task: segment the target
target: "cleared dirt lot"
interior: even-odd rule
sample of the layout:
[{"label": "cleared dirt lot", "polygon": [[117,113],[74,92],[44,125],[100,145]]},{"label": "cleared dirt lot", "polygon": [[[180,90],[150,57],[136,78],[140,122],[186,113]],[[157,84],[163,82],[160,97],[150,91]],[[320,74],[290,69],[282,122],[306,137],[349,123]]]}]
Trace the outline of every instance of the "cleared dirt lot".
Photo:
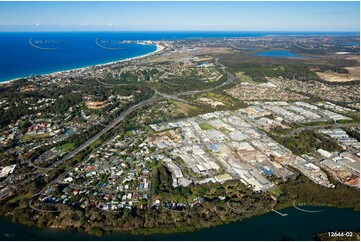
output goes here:
[{"label": "cleared dirt lot", "polygon": [[348,74],[344,74],[333,72],[316,72],[319,77],[327,81],[332,82],[345,82],[357,80],[360,80],[360,66],[355,66],[351,67],[345,67],[349,72]]},{"label": "cleared dirt lot", "polygon": [[97,101],[89,101],[85,102],[86,107],[90,109],[100,109],[106,107],[108,105],[108,101],[99,102]]}]

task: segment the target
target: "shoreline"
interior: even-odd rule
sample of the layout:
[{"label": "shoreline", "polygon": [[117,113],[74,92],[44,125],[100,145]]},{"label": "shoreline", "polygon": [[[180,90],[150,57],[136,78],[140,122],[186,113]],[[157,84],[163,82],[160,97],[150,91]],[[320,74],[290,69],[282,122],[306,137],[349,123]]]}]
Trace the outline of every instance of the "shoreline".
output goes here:
[{"label": "shoreline", "polygon": [[[268,212],[260,213],[249,216],[244,218],[219,222],[213,223],[207,226],[202,227],[192,226],[179,227],[169,230],[163,227],[144,228],[129,230],[118,230],[106,231],[100,236],[95,235],[85,231],[79,231],[77,227],[71,228],[58,226],[54,225],[50,226],[40,227],[36,224],[31,224],[23,223],[19,221],[12,221],[13,215],[1,215],[0,218],[1,219],[9,220],[14,226],[20,225],[21,226],[25,226],[29,228],[33,227],[40,230],[47,229],[56,233],[61,233],[64,231],[68,231],[75,234],[82,234],[88,238],[102,238],[106,240],[111,240],[115,237],[120,236],[125,236],[129,238],[134,239],[144,237],[148,237],[148,238],[161,236],[165,236],[169,235],[171,236],[189,233],[197,233],[211,229],[221,226],[226,226],[231,224],[242,223],[264,216],[268,216],[271,214],[269,210]],[[335,206],[321,206],[322,208],[329,209],[333,209],[350,210],[354,213],[358,212],[351,208],[342,208]],[[291,205],[290,207],[281,208],[280,212],[294,208]]]},{"label": "shoreline", "polygon": [[[35,76],[45,76],[56,75],[76,71],[84,71],[91,68],[96,67],[100,67],[130,61],[147,57],[159,53],[165,49],[167,48],[156,41],[154,41],[156,48],[156,50],[152,52],[143,55],[131,57],[115,61],[108,62],[100,64],[90,65],[82,67],[76,68],[66,69],[68,70],[56,71],[42,74],[38,74]],[[19,80],[26,78],[32,77],[33,76],[31,73],[30,75],[22,77],[14,78],[9,80],[3,81],[0,82],[0,85],[7,85]],[[135,44],[146,45],[155,45],[142,42],[137,43]]]}]

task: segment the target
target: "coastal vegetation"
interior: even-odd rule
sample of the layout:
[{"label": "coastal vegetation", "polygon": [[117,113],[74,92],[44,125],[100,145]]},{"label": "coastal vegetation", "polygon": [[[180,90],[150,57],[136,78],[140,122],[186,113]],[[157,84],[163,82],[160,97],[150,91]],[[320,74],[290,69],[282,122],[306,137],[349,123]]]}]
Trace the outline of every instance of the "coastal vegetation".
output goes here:
[{"label": "coastal vegetation", "polygon": [[[325,82],[317,76],[316,71],[332,71],[343,73],[347,71],[343,66],[319,65],[302,60],[288,61],[246,56],[250,61],[245,61],[242,56],[246,51],[229,54],[228,49],[221,54],[213,54],[207,59],[191,57],[189,52],[178,56],[176,61],[167,61],[154,64],[136,62],[131,70],[124,64],[116,64],[110,68],[94,67],[93,72],[99,74],[99,80],[88,74],[78,78],[60,76],[57,83],[51,78],[38,77],[30,84],[25,79],[7,87],[0,86],[1,101],[6,100],[4,112],[0,112],[0,126],[6,137],[14,136],[6,145],[0,147],[0,162],[2,166],[16,164],[15,174],[20,181],[36,177],[24,185],[16,187],[18,180],[2,178],[4,187],[10,187],[8,195],[0,200],[0,215],[11,216],[14,222],[43,227],[74,229],[98,236],[117,231],[126,231],[135,234],[144,234],[186,232],[241,220],[266,213],[274,209],[278,210],[293,206],[295,199],[299,204],[331,206],[359,210],[359,190],[341,184],[328,175],[335,188],[328,188],[317,184],[293,168],[285,165],[281,168],[290,169],[295,174],[286,181],[266,173],[259,172],[276,185],[270,189],[256,190],[240,181],[238,176],[231,176],[231,181],[197,184],[199,176],[187,186],[174,186],[172,172],[165,164],[168,153],[158,152],[156,145],[140,147],[147,137],[163,132],[154,130],[148,125],[175,122],[181,119],[215,111],[236,110],[252,105],[230,95],[224,90],[244,82],[256,85],[267,82],[269,77],[282,81],[288,79],[305,84],[312,81]],[[313,130],[307,130],[308,126],[333,125],[333,120],[320,123],[290,124],[292,130],[274,129],[268,134],[276,141],[292,151],[294,155],[315,154],[317,149],[339,152],[344,150],[336,141]],[[109,186],[116,173],[125,173],[130,179],[124,182],[132,187],[120,190],[120,181],[115,187]],[[109,168],[110,172],[96,173],[95,178],[86,178],[95,165],[85,162],[95,157],[103,162],[95,164],[105,170]],[[198,124],[203,131],[215,129],[227,136],[233,131],[224,127],[215,128],[217,124],[209,124],[208,120]],[[110,209],[102,205],[109,201],[109,196],[117,204],[124,202],[129,208]],[[73,173],[83,165],[85,170],[74,176],[73,184],[62,182],[68,173]],[[213,57],[218,57],[237,78],[221,69]],[[338,122],[359,122],[359,111],[346,114],[354,120]],[[359,129],[347,129],[348,135],[359,139]],[[183,177],[194,176],[194,171],[181,167]],[[160,145],[168,138],[167,134],[176,130],[172,128],[163,133],[165,138],[158,141]],[[322,97],[309,95],[311,102],[322,101]],[[278,119],[276,114],[264,116],[270,122]],[[112,127],[108,126],[122,115],[127,116]],[[229,175],[226,167],[219,167],[220,174]],[[292,134],[293,129],[306,127],[302,132]],[[152,101],[135,109],[131,108],[148,100]],[[171,157],[176,165],[182,162],[180,158]],[[237,135],[240,141],[245,139],[241,130]],[[63,158],[76,149],[80,150],[68,158]],[[355,90],[357,84],[349,84],[347,88]],[[128,200],[121,198],[135,190]],[[250,132],[259,135],[256,125]],[[252,122],[241,120],[241,127]],[[48,126],[54,131],[52,135],[46,130]],[[146,173],[145,177],[137,177],[137,173]],[[145,183],[150,181],[149,189],[144,189]],[[341,102],[346,108],[351,102]],[[174,210],[169,204],[179,204]],[[213,172],[207,178],[217,177]],[[63,194],[67,201],[59,199]],[[354,99],[350,93],[346,98]],[[234,153],[240,152],[234,146]],[[273,163],[275,156],[269,156]],[[251,117],[255,122],[261,120]],[[155,159],[160,154],[164,157]],[[332,85],[345,86],[337,83]],[[118,172],[112,171],[113,166]]]},{"label": "coastal vegetation", "polygon": [[340,183],[329,176],[329,178],[335,186],[335,188],[327,188],[318,185],[313,182],[308,178],[302,175],[298,174],[288,181],[284,183],[279,183],[278,186],[282,191],[282,195],[278,197],[277,202],[275,209],[283,209],[287,207],[293,206],[293,202],[297,199],[297,204],[313,205],[318,206],[331,206],[341,208],[351,208],[356,211],[360,211],[360,201],[359,192],[357,189],[349,187]]},{"label": "coastal vegetation", "polygon": [[270,64],[248,63],[236,63],[238,64],[231,65],[230,68],[234,73],[238,73],[242,72],[243,74],[252,78],[252,81],[261,83],[267,81],[264,77],[277,77],[281,76],[284,78],[292,79],[296,78],[298,80],[302,81],[313,80],[318,79],[317,75],[314,72],[310,71],[308,65],[298,65],[294,64],[282,65]]},{"label": "coastal vegetation", "polygon": [[[12,215],[13,221],[31,225],[44,226],[56,228],[75,228],[97,236],[113,231],[129,231],[135,234],[169,233],[190,231],[240,220],[265,213],[273,207],[278,210],[293,206],[293,201],[297,199],[297,204],[322,205],[344,208],[352,208],[359,211],[359,195],[357,190],[338,184],[335,189],[325,188],[314,183],[302,175],[296,175],[288,181],[277,185],[282,191],[275,202],[268,193],[255,193],[247,187],[236,181],[230,181],[222,184],[212,183],[201,185],[195,185],[182,189],[172,187],[169,172],[163,165],[157,163],[153,181],[154,199],[161,198],[171,201],[179,201],[192,203],[201,196],[205,200],[200,204],[180,212],[168,210],[162,207],[158,209],[149,209],[141,210],[137,207],[132,211],[126,210],[122,213],[114,213],[104,212],[96,208],[75,208],[59,204],[55,205],[58,212],[54,213],[40,213],[27,207],[30,197],[28,196],[21,198],[12,196],[1,203],[1,215]],[[226,197],[221,201],[220,196]],[[18,193],[26,193],[25,190]]]}]

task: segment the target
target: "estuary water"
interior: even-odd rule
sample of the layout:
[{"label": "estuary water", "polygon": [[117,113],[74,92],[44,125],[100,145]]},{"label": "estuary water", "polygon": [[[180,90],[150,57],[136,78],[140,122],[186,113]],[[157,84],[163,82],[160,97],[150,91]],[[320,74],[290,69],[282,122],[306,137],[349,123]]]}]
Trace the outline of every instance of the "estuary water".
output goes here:
[{"label": "estuary water", "polygon": [[303,56],[299,55],[288,50],[269,50],[265,51],[262,51],[255,54],[255,56],[271,57],[278,58],[304,58]]},{"label": "estuary water", "polygon": [[[164,240],[214,240],[308,240],[312,240],[312,235],[319,232],[336,231],[344,230],[349,231],[360,231],[360,213],[349,209],[343,209],[328,207],[304,207],[302,208],[313,210],[323,210],[323,212],[317,213],[308,213],[300,211],[292,207],[280,211],[289,215],[284,217],[272,212],[246,220],[200,230],[194,232],[178,233],[166,235],[159,234],[146,236],[137,236],[126,233],[114,233],[101,237],[92,236],[73,230],[68,230],[50,229],[46,228],[42,229],[13,223],[7,218],[0,218],[0,239],[3,240]],[[13,237],[4,236],[9,235]]]}]

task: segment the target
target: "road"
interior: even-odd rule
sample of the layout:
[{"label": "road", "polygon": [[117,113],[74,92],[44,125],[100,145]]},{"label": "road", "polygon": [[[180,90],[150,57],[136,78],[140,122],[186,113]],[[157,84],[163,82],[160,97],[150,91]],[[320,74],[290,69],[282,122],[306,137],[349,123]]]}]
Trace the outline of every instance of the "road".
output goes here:
[{"label": "road", "polygon": [[[109,124],[104,127],[101,131],[73,150],[66,155],[61,159],[57,161],[50,166],[46,168],[46,172],[51,170],[57,167],[63,163],[69,160],[75,156],[80,152],[88,147],[96,141],[100,137],[107,132],[112,129],[125,119],[129,114],[136,110],[165,98],[173,99],[181,101],[186,101],[179,96],[184,96],[193,95],[218,89],[226,85],[231,83],[235,84],[236,77],[232,74],[227,71],[225,66],[216,59],[216,64],[221,66],[222,71],[227,75],[227,81],[215,87],[207,89],[197,90],[188,91],[180,93],[169,95],[171,94],[165,94],[155,91],[155,94],[151,98],[136,104],[124,111],[116,118]],[[9,195],[13,189],[28,183],[45,174],[43,173],[37,173],[37,174],[19,183],[9,186],[8,190],[1,193],[2,197]],[[67,173],[66,171],[51,182],[38,193],[34,195],[34,197],[40,194],[46,190],[50,186],[62,180]]]},{"label": "road", "polygon": [[152,176],[150,179],[149,184],[149,189],[148,204],[148,210],[150,210],[153,204],[153,187],[152,178],[153,176],[154,178],[155,172],[154,168],[152,171]]},{"label": "road", "polygon": [[[181,101],[187,101],[183,99],[179,98],[179,96],[184,96],[197,94],[214,90],[218,89],[228,84],[234,83],[236,77],[232,74],[228,72],[223,64],[219,63],[218,59],[216,59],[216,64],[221,66],[222,71],[227,75],[227,81],[215,87],[207,89],[188,91],[172,95],[168,94],[161,93],[155,89],[154,91],[155,93],[153,97],[149,99],[139,103],[132,106],[126,110],[109,124],[101,131],[64,157],[56,163],[54,164],[55,168],[57,165],[70,159],[83,150],[89,146],[95,141],[102,135],[107,132],[113,128],[122,121],[132,112],[137,109],[141,108],[145,106],[158,101],[164,98],[173,99]],[[39,194],[45,191],[51,185],[61,181],[68,172],[65,172],[59,176],[38,193]],[[150,204],[152,201],[152,189],[150,183],[150,194],[149,198]]]},{"label": "road", "polygon": [[215,87],[206,89],[198,90],[187,91],[182,93],[179,93],[171,96],[175,97],[184,96],[193,95],[205,92],[213,91],[222,87],[229,84],[238,84],[234,82],[236,79],[236,77],[231,73],[226,70],[227,67],[226,67],[218,61],[218,57],[217,59],[215,59],[216,64],[221,66],[222,71],[227,75],[227,81]]},{"label": "road", "polygon": [[334,124],[326,124],[311,126],[306,126],[294,129],[286,134],[281,134],[281,135],[274,133],[272,133],[273,135],[283,137],[289,137],[300,134],[302,132],[308,130],[316,130],[327,127],[339,128],[340,127],[359,127],[359,124],[357,123],[346,123],[342,124],[336,123]]},{"label": "road", "polygon": [[218,62],[218,59],[216,59],[216,64],[220,65],[223,71],[227,76],[227,81],[215,87],[207,89],[189,91],[173,95],[165,94],[155,91],[155,93],[151,98],[136,104],[132,106],[128,109],[123,112],[109,124],[101,131],[89,139],[84,143],[69,153],[60,160],[53,164],[51,168],[55,167],[59,164],[72,158],[81,151],[90,146],[94,142],[101,136],[113,128],[122,121],[132,112],[137,109],[139,109],[145,106],[158,101],[164,98],[168,98],[175,99],[181,101],[186,101],[178,97],[180,96],[197,94],[199,93],[211,91],[222,87],[228,84],[233,83],[236,78],[235,76],[227,71],[225,66]]},{"label": "road", "polygon": [[[132,106],[123,112],[109,124],[105,128],[78,147],[70,152],[65,156],[61,159],[57,161],[50,166],[45,169],[46,171],[50,171],[65,162],[72,158],[80,152],[88,147],[93,143],[101,136],[113,128],[121,122],[132,112],[145,106],[161,100],[164,97],[159,97],[155,93],[151,98],[136,104]],[[14,190],[19,187],[28,183],[44,175],[44,173],[36,173],[35,175],[25,180],[13,185],[9,186],[7,190],[4,191],[0,194],[1,198],[6,196],[10,194]],[[61,180],[65,174],[63,173],[50,183],[43,189],[38,193],[34,195],[37,195],[46,190],[46,188],[55,183]]]},{"label": "road", "polygon": [[189,96],[198,94],[206,92],[214,91],[215,90],[223,87],[229,84],[238,84],[234,82],[237,78],[231,73],[227,71],[227,67],[222,64],[217,60],[219,59],[215,59],[216,64],[220,66],[222,70],[226,75],[227,77],[227,81],[217,86],[211,88],[198,90],[194,90],[188,91],[172,94],[168,94],[160,93],[159,91],[155,90],[154,91],[159,95],[166,98],[173,99],[188,103],[189,102],[185,100],[180,98],[182,96]]},{"label": "road", "polygon": [[[89,139],[81,145],[69,153],[60,160],[53,164],[51,167],[52,168],[56,167],[62,163],[67,161],[72,158],[80,152],[91,145],[93,143],[101,136],[116,126],[125,119],[128,115],[134,111],[152,103],[156,102],[163,98],[159,97],[155,94],[151,98],[136,104],[124,111],[101,131]],[[38,193],[39,194],[46,190],[47,188],[55,183],[60,182],[64,177],[67,173],[68,172],[65,172],[59,176]]]},{"label": "road", "polygon": [[160,99],[155,96],[157,95],[155,95],[151,98],[136,104],[132,106],[128,109],[124,111],[101,131],[89,139],[81,145],[69,153],[60,160],[53,164],[53,166],[63,162],[70,159],[80,152],[81,151],[88,147],[94,142],[101,136],[113,128],[122,121],[132,112],[137,109],[141,108]]}]

